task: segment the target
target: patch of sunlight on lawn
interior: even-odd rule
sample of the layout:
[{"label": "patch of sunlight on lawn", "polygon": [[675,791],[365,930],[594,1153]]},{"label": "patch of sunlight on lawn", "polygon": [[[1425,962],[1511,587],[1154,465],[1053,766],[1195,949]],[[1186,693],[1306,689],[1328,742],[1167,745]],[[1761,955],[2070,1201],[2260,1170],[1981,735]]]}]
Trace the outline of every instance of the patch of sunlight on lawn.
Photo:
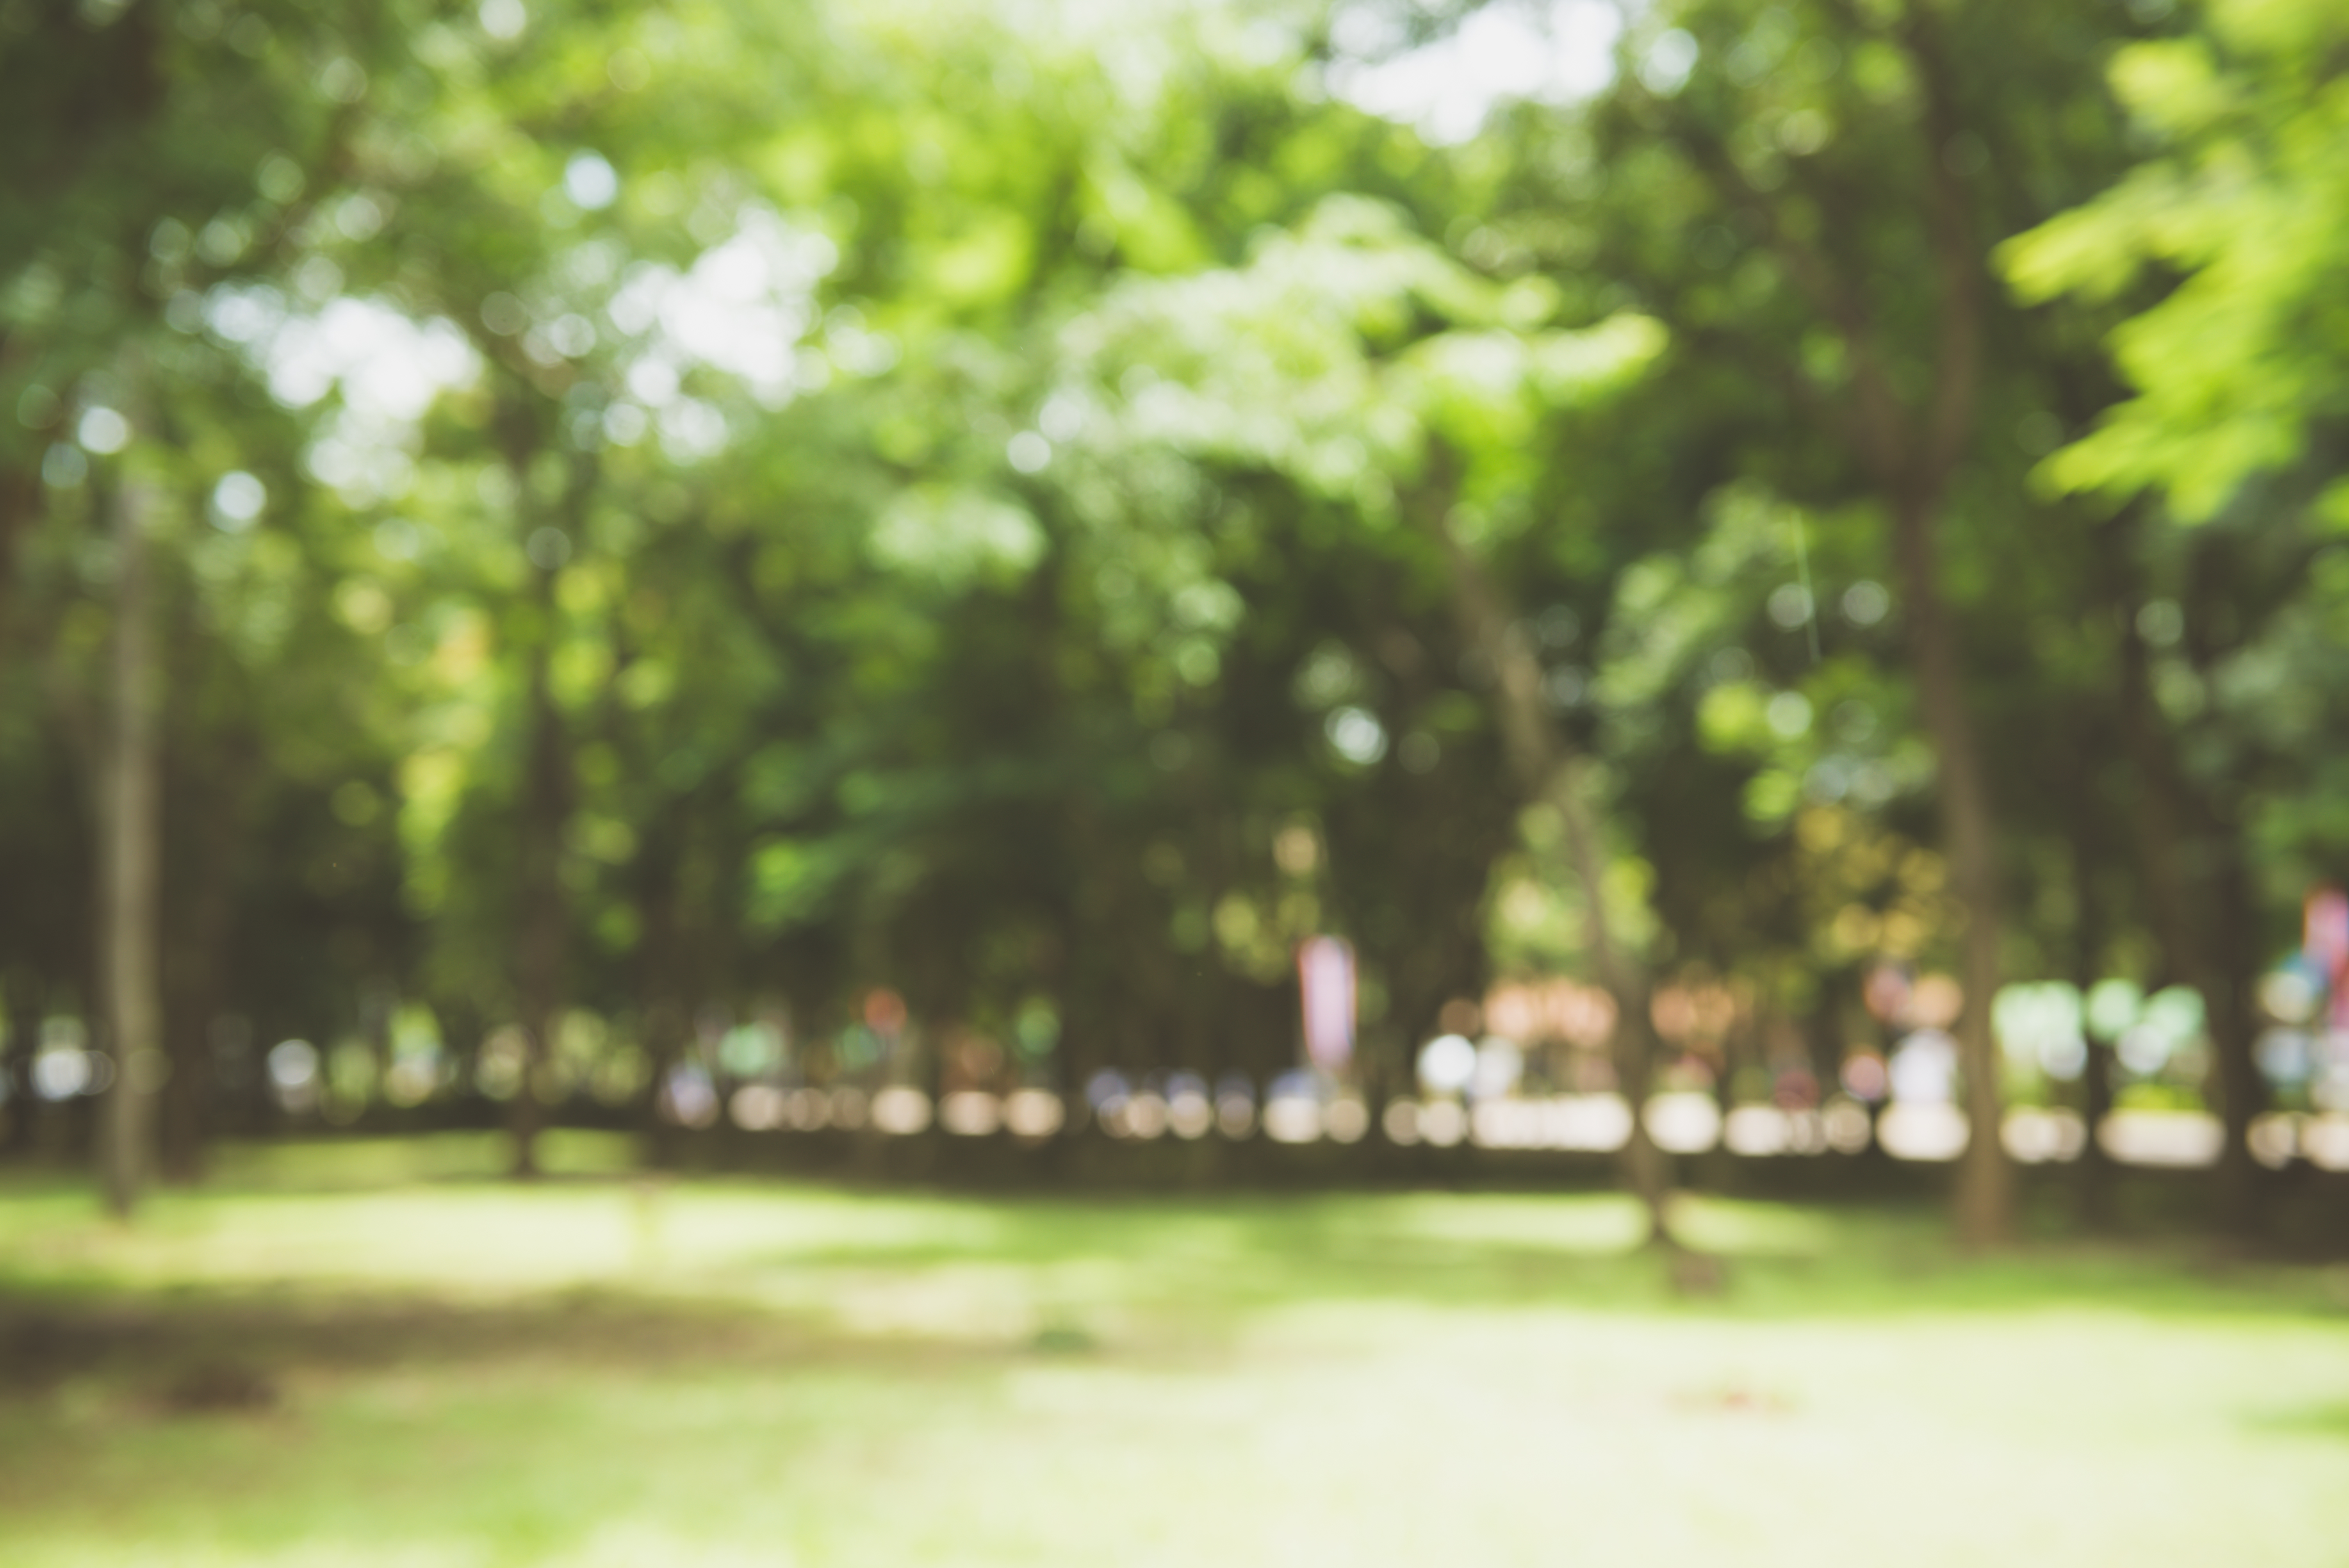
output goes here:
[{"label": "patch of sunlight on lawn", "polygon": [[1733,1256],[1758,1254],[1816,1256],[1860,1242],[1866,1226],[1854,1217],[1781,1203],[1722,1200],[1700,1194],[1682,1194],[1674,1200],[1670,1216],[1678,1239],[1699,1250]]},{"label": "patch of sunlight on lawn", "polygon": [[1617,1253],[1637,1247],[1646,1235],[1644,1219],[1637,1202],[1619,1195],[1529,1196],[1512,1194],[1422,1194],[1392,1201],[1369,1213],[1386,1220],[1396,1231],[1414,1238],[1486,1246],[1503,1245],[1584,1253]]},{"label": "patch of sunlight on lawn", "polygon": [[[0,1383],[0,1560],[10,1567],[739,1568],[1359,1563],[1736,1563],[1741,1568],[1971,1568],[1978,1563],[2338,1568],[2349,1532],[2349,1317],[2338,1283],[2316,1268],[2196,1272],[2174,1252],[2018,1253],[1973,1263],[1949,1250],[1934,1216],[1688,1199],[1677,1217],[1691,1239],[1731,1258],[1724,1297],[1677,1300],[1618,1197],[1457,1194],[1006,1201],[731,1181],[553,1182],[526,1189],[445,1176],[360,1191],[283,1173],[232,1191],[166,1197],[130,1231],[103,1223],[88,1194],[0,1184],[0,1350],[25,1324],[81,1348],[48,1382]],[[200,1350],[265,1373],[276,1399],[254,1412],[185,1411],[162,1398]]]},{"label": "patch of sunlight on lawn", "polygon": [[[1646,1239],[1646,1220],[1636,1201],[1622,1195],[1423,1194],[1392,1201],[1385,1212],[1395,1228],[1413,1236],[1458,1243],[1599,1255],[1628,1253]],[[1682,1193],[1671,1202],[1671,1222],[1680,1240],[1702,1251],[1730,1254],[1816,1255],[1853,1239],[1855,1225],[1848,1218],[1778,1203],[1723,1200]]]},{"label": "patch of sunlight on lawn", "polygon": [[118,1412],[32,1447],[16,1422],[0,1429],[0,1456],[11,1460],[12,1565],[204,1562],[478,1568],[606,1562],[832,1564],[1229,1564],[1599,1562],[1938,1567],[2014,1562],[2191,1568],[2234,1561],[2288,1568],[2333,1563],[2349,1510],[2337,1486],[2339,1442],[2243,1436],[2245,1401],[2342,1382],[2337,1335],[2303,1327],[2257,1338],[2113,1315],[2064,1322],[1805,1326],[1547,1312],[1309,1304],[1271,1314],[1216,1356],[1173,1365],[1122,1352],[822,1367],[744,1362],[658,1376],[598,1360],[565,1368],[409,1369],[404,1404],[366,1401],[364,1382],[309,1387],[288,1418],[160,1424]]},{"label": "patch of sunlight on lawn", "polygon": [[981,1258],[1002,1226],[980,1205],[872,1198],[806,1191],[614,1182],[585,1186],[435,1185],[358,1193],[230,1192],[217,1197],[159,1194],[128,1229],[99,1222],[92,1202],[44,1201],[0,1222],[8,1273],[26,1279],[105,1279],[140,1284],[373,1285],[489,1295],[605,1284],[698,1288],[816,1258],[884,1259],[945,1246]]},{"label": "patch of sunlight on lawn", "polygon": [[[208,1184],[217,1190],[347,1191],[419,1182],[499,1179],[510,1171],[512,1145],[509,1136],[497,1130],[441,1132],[412,1137],[343,1137],[221,1144],[212,1151]],[[535,1151],[543,1174],[552,1179],[616,1176],[636,1170],[641,1140],[627,1133],[554,1128],[539,1135]]]}]

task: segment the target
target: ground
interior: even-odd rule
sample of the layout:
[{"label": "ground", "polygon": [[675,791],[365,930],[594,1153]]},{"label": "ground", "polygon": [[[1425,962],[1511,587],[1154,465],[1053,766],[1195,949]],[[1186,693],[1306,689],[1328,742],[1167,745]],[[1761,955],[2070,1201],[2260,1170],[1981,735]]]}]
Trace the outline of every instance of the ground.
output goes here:
[{"label": "ground", "polygon": [[989,1564],[1518,1563],[2324,1565],[2349,1562],[2349,1274],[2337,1266],[2225,1262],[2192,1245],[2041,1243],[1986,1261],[1951,1254],[1937,1213],[1685,1201],[1686,1231],[1728,1260],[1719,1295],[1679,1298],[1660,1259],[1630,1251],[1636,1216],[1613,1197],[1444,1194],[1009,1201],[731,1181],[648,1183],[624,1173],[621,1147],[581,1137],[554,1146],[558,1178],[525,1190],[486,1180],[494,1150],[468,1139],[234,1152],[205,1192],[161,1197],[129,1231],[102,1222],[85,1185],[24,1176],[0,1181],[0,1559],[14,1568],[73,1565]]}]

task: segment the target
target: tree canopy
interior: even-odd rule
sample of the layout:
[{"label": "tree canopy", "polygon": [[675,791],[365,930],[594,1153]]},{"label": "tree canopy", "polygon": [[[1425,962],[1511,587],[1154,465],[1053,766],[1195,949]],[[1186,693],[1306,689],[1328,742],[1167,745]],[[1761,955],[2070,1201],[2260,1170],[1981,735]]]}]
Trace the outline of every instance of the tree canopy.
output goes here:
[{"label": "tree canopy", "polygon": [[[1171,4],[1128,7],[726,0],[642,10],[564,0],[307,7],[204,0],[24,0],[0,10],[0,135],[19,156],[0,235],[0,943],[10,1137],[71,1140],[103,1074],[41,1061],[109,1049],[114,1097],[160,1096],[161,1169],[191,1177],[208,1135],[307,1119],[499,1116],[524,1168],[549,1117],[705,1125],[733,1089],[1052,1092],[1074,1112],[1130,1090],[1261,1099],[1299,1070],[1299,944],[1346,940],[1359,1045],[1309,1090],[1375,1113],[1454,1093],[1413,1067],[1438,1037],[1482,1039],[1477,1098],[1625,1096],[1631,1174],[1663,1207],[1651,1093],[1772,1109],[1791,1128],[1907,1099],[1957,1118],[1962,1232],[2007,1234],[2017,1109],[2092,1130],[2117,1109],[2211,1112],[2229,1212],[2255,1212],[2262,1128],[2349,1110],[2349,1040],[2262,982],[2302,940],[2302,897],[2349,853],[2339,707],[2349,600],[2333,257],[2349,211],[2341,22],[2315,0],[2045,7],[1913,0],[1664,1],[1637,9]],[[1557,68],[1415,121],[1401,99],[1457,67],[1447,41],[1496,27]],[[2290,971],[2313,996],[2349,982],[2315,942]]]}]

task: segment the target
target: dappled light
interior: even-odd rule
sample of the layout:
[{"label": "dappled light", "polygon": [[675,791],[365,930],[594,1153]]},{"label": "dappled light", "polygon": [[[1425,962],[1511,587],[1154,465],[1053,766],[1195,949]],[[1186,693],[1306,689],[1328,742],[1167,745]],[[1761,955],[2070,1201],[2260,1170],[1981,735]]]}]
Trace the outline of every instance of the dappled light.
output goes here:
[{"label": "dappled light", "polygon": [[2349,16],[2334,0],[705,0],[686,8],[543,0],[0,0],[0,1560],[437,1565],[1223,1562],[2334,1563],[2349,1389],[2325,1356],[2349,1256],[2349,480],[2336,404],[2349,350]]},{"label": "dappled light", "polygon": [[[2081,1527],[2133,1561],[2185,1563],[2210,1552],[2315,1563],[2336,1538],[2333,1281],[2310,1268],[2231,1281],[2182,1276],[2160,1255],[1965,1267],[1942,1250],[1930,1222],[1702,1199],[1683,1205],[1680,1228],[1734,1272],[1728,1305],[1675,1304],[1626,1199],[1485,1194],[1018,1202],[731,1183],[594,1181],[625,1167],[626,1143],[560,1135],[547,1155],[574,1184],[527,1191],[492,1185],[493,1146],[316,1144],[225,1167],[218,1193],[159,1202],[153,1224],[127,1233],[35,1192],[0,1193],[0,1335],[16,1350],[0,1382],[12,1558],[42,1566],[166,1551],[193,1562],[267,1561],[290,1550],[342,1562],[564,1561],[958,1560],[974,1549],[1074,1563],[1133,1521],[1239,1563],[1290,1561],[1298,1539],[1373,1556],[1402,1542],[1499,1556],[1550,1549],[1563,1503],[1585,1548],[1855,1564],[1936,1503],[1943,1480],[1895,1470],[1838,1506],[1839,1532],[1752,1558],[1751,1546],[1821,1463],[1861,1470],[1894,1451],[1946,1470],[2008,1471],[2020,1428],[2037,1460],[1913,1552],[1914,1561],[1945,1563]],[[158,1480],[100,1510],[74,1504],[79,1466]],[[160,1326],[103,1305],[132,1280],[172,1286],[178,1306]],[[1708,1512],[1660,1511],[1658,1466],[1706,1478]],[[1350,1484],[1407,1443],[1423,1455],[1412,1486]],[[1940,1305],[1919,1311],[1920,1270],[1930,1270]],[[2250,1513],[2195,1502],[2214,1483]],[[1439,1523],[1423,1514],[1427,1487],[1452,1501]],[[905,1499],[955,1512],[945,1530]]]}]

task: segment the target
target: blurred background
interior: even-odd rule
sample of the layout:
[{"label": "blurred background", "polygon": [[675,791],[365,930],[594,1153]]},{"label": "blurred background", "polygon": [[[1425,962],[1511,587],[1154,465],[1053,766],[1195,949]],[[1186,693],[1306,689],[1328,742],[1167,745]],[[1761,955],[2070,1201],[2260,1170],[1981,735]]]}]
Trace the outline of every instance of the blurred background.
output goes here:
[{"label": "blurred background", "polygon": [[[2255,1260],[2274,1311],[2317,1311],[2349,1222],[2349,469],[2337,261],[2349,239],[2349,24],[2329,0],[1394,0],[869,1],[5,0],[0,8],[0,1194],[26,1302],[17,1367],[30,1387],[169,1388],[188,1408],[274,1406],[295,1372],[221,1370],[220,1346],[309,1344],[227,1315],[151,1365],[104,1325],[159,1282],[237,1294],[424,1233],[558,1253],[586,1181],[621,1279],[649,1278],[688,1209],[715,1270],[733,1202],[903,1242],[900,1281],[964,1282],[906,1317],[1092,1355],[1128,1321],[1054,1271],[1123,1235],[1151,1281],[1204,1225],[1268,1268],[1326,1243],[1354,1274],[1263,1283],[1261,1295],[1397,1289],[1413,1247],[1476,1245],[1510,1301],[1523,1249],[1664,1267],[1667,1297],[1735,1295],[1738,1255],[1869,1258],[1841,1313],[1910,1269],[2057,1268],[2049,1299],[2178,1290],[2182,1257]],[[2117,1561],[2214,1560],[2173,1520]],[[275,1210],[357,1188],[455,1208]],[[1698,1404],[1768,1412],[1779,1396],[1727,1374]],[[595,1556],[474,1522],[518,1562]],[[719,1551],[620,1534],[615,1562]],[[74,1400],[0,1421],[51,1437]],[[605,1278],[574,1258],[528,1289]]]}]

